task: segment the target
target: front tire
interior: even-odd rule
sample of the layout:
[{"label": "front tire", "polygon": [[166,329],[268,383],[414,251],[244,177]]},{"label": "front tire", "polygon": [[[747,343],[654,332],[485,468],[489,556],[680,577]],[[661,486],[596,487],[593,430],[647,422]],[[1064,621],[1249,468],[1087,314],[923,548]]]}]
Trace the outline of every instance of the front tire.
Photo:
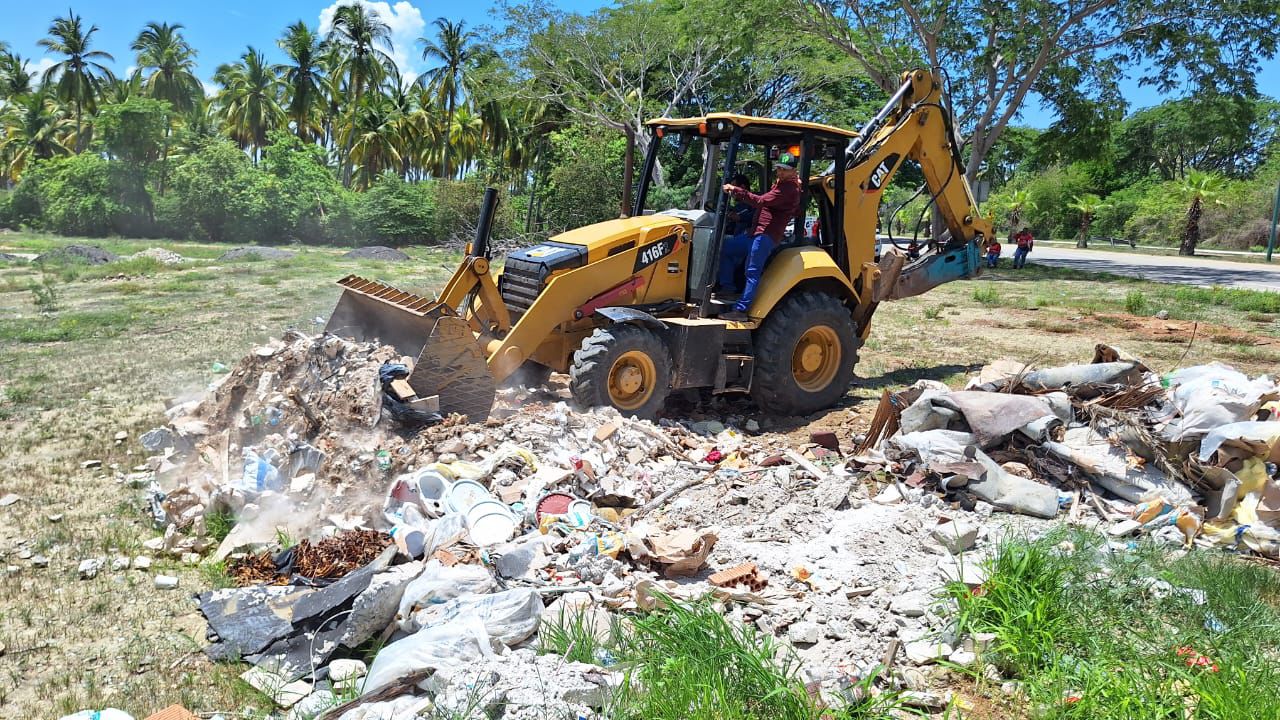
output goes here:
[{"label": "front tire", "polygon": [[806,292],[788,296],[769,313],[755,337],[755,367],[752,380],[752,397],[761,409],[774,414],[791,415],[807,415],[831,406],[845,394],[853,378],[860,343],[849,311],[836,297],[822,293]]},{"label": "front tire", "polygon": [[662,408],[668,395],[671,378],[671,359],[665,343],[654,331],[635,325],[615,325],[598,329],[586,339],[575,353],[570,371],[570,391],[576,402],[582,407],[613,406],[624,415],[653,419]]}]

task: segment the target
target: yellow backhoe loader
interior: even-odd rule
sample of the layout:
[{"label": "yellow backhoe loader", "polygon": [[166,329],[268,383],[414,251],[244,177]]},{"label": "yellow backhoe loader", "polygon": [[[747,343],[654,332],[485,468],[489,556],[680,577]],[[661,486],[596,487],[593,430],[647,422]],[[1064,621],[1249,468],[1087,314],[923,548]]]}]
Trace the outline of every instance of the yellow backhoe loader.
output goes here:
[{"label": "yellow backhoe loader", "polygon": [[[497,193],[487,190],[476,236],[459,268],[437,298],[426,298],[352,275],[339,281],[345,290],[325,330],[349,338],[387,342],[415,360],[408,383],[419,397],[438,396],[441,411],[484,420],[492,407],[496,383],[557,371],[569,374],[574,400],[585,406],[613,405],[625,414],[653,417],[672,391],[692,388],[749,393],[764,412],[800,416],[830,406],[845,393],[852,378],[857,351],[870,332],[872,316],[881,301],[918,295],[942,283],[979,274],[979,257],[992,234],[991,223],[980,215],[964,173],[950,113],[944,103],[938,76],[924,69],[903,73],[901,86],[881,111],[858,132],[813,123],[718,113],[695,118],[653,120],[647,123],[650,138],[631,216],[574,229],[508,255],[500,270],[493,267],[487,245]],[[767,182],[779,151],[796,154],[803,195],[790,237],[771,255],[745,321],[725,321],[713,292],[731,199],[721,187],[743,161],[758,159]],[[917,260],[895,251],[877,252],[878,212],[883,191],[908,160],[916,162],[947,231],[931,239]],[[701,186],[688,211],[646,209],[660,154],[683,151],[700,143],[705,160]]]}]

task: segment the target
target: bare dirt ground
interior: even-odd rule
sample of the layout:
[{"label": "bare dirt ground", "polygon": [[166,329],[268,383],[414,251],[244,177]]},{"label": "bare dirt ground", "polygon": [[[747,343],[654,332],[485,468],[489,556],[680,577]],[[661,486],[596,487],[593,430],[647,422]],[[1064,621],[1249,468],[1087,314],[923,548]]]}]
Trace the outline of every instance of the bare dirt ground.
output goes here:
[{"label": "bare dirt ground", "polygon": [[[232,364],[255,345],[292,327],[315,333],[339,293],[333,281],[353,271],[411,289],[437,289],[456,260],[447,254],[411,249],[412,261],[392,263],[341,259],[341,250],[305,250],[289,260],[217,263],[222,248],[174,243],[163,246],[196,260],[173,268],[142,261],[43,273],[27,265],[0,265],[0,496],[16,493],[21,499],[0,512],[0,718],[51,717],[93,706],[112,705],[142,716],[177,701],[196,711],[268,710],[267,702],[238,680],[239,667],[211,665],[201,653],[205,626],[189,596],[209,585],[199,568],[157,558],[149,570],[101,571],[92,579],[78,579],[81,559],[144,555],[141,543],[153,535],[139,493],[125,478],[144,456],[136,437],[161,422],[165,399],[197,393],[214,377],[214,363]],[[1046,365],[1088,361],[1099,341],[1122,347],[1160,371],[1219,359],[1249,373],[1273,371],[1280,359],[1280,314],[1248,295],[1221,296],[1190,287],[1184,293],[1137,280],[1107,280],[1059,270],[1033,268],[1018,274],[1003,270],[977,281],[954,283],[922,297],[882,306],[858,364],[858,380],[839,407],[811,418],[759,418],[763,432],[805,442],[812,429],[834,429],[844,439],[865,428],[880,393],[925,377],[955,384],[993,359],[1008,357]],[[724,400],[705,407],[681,407],[674,411],[708,417],[755,414],[748,400]],[[62,241],[0,237],[0,251],[21,252]],[[57,308],[39,308],[32,282],[52,286]],[[153,577],[161,573],[179,577],[177,590],[156,590]],[[147,247],[116,241],[115,252]],[[1168,321],[1149,318],[1160,309],[1170,312]],[[48,567],[36,567],[38,555],[48,558]]]}]

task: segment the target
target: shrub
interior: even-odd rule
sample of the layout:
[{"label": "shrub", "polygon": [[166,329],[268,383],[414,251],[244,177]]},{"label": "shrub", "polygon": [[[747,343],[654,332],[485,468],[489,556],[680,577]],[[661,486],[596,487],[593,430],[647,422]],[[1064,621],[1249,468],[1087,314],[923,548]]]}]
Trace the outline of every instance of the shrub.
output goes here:
[{"label": "shrub", "polygon": [[254,167],[247,156],[232,143],[221,140],[211,140],[196,150],[174,169],[171,188],[174,199],[174,221],[189,228],[192,235],[217,242],[230,241],[246,243],[279,243],[288,239],[286,215],[278,210],[284,202],[284,193],[278,180]]},{"label": "shrub", "polygon": [[1089,176],[1081,166],[1073,165],[1052,167],[1027,182],[1026,187],[1031,208],[1026,214],[1026,218],[1037,235],[1046,238],[1060,238],[1075,237],[1079,226],[1079,214],[1068,207],[1076,196],[1083,195],[1092,190],[1092,183]]},{"label": "shrub", "polygon": [[317,145],[304,143],[292,134],[282,131],[273,131],[270,136],[271,143],[264,152],[260,170],[273,178],[277,204],[274,209],[278,217],[274,220],[289,238],[306,243],[317,243],[350,241],[351,205],[349,194],[337,179],[335,170],[328,166],[324,150]]},{"label": "shrub", "polygon": [[98,155],[84,153],[39,163],[27,172],[14,194],[12,211],[18,222],[25,222],[60,234],[99,237],[114,233],[135,235],[148,233],[151,226],[150,200],[137,177],[121,164],[113,163]]},{"label": "shrub", "polygon": [[1140,315],[1145,313],[1147,306],[1147,299],[1141,291],[1135,290],[1127,292],[1124,303],[1126,310],[1133,315]]},{"label": "shrub", "polygon": [[407,183],[395,174],[387,173],[377,179],[374,184],[359,197],[357,204],[356,220],[362,232],[374,241],[384,244],[399,245],[419,243],[428,244],[437,242],[436,223],[435,182]]},{"label": "shrub", "polygon": [[12,205],[12,192],[8,191],[0,191],[0,228],[4,228],[17,229],[18,225],[14,217]]},{"label": "shrub", "polygon": [[[625,139],[621,136],[575,126],[552,135],[552,168],[545,183],[537,192],[547,230],[554,233],[617,217],[620,210]],[[637,158],[637,172],[641,163]]]}]

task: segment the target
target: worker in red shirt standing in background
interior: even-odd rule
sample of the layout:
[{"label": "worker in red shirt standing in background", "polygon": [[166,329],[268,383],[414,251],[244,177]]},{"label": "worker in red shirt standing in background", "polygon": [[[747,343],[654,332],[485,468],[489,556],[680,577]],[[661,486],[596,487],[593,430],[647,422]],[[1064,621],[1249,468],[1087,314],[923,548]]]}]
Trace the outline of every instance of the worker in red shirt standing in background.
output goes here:
[{"label": "worker in red shirt standing in background", "polygon": [[998,260],[1001,255],[1002,248],[1000,242],[993,240],[987,247],[987,252],[986,259],[988,268],[997,268]]},{"label": "worker in red shirt standing in background", "polygon": [[801,190],[794,157],[784,153],[775,164],[775,183],[768,192],[758,195],[732,184],[722,186],[725,192],[759,210],[753,234],[749,236],[742,234],[727,240],[721,252],[721,279],[730,278],[744,259],[746,280],[742,293],[731,312],[720,314],[721,319],[732,321],[745,321],[766,263],[772,252],[783,240],[787,224],[793,220],[800,204]]},{"label": "worker in red shirt standing in background", "polygon": [[1013,258],[1013,267],[1018,270],[1025,265],[1027,255],[1031,252],[1034,246],[1034,240],[1029,228],[1024,228],[1015,235],[1016,246]]}]

